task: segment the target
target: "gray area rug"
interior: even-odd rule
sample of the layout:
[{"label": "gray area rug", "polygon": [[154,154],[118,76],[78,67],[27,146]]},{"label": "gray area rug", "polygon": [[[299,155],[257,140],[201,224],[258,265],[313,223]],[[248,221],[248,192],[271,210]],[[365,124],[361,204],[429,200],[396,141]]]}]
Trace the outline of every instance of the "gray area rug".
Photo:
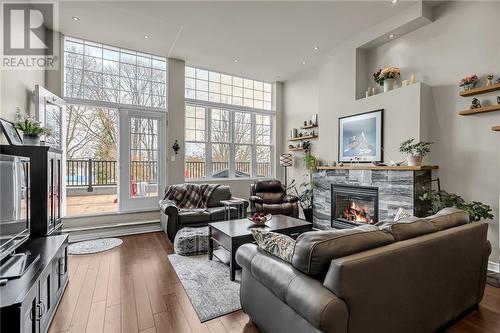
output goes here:
[{"label": "gray area rug", "polygon": [[172,254],[168,256],[199,318],[201,322],[207,321],[241,309],[239,296],[239,292],[241,277],[241,270],[236,271],[236,278],[234,282],[230,281],[229,276],[229,267],[215,258],[209,261],[207,254],[192,256],[181,256],[176,254]]},{"label": "gray area rug", "polygon": [[73,243],[68,246],[68,250],[69,254],[74,254],[78,255],[89,254],[101,252],[106,251],[121,245],[124,242],[120,239],[116,238],[104,238],[102,239],[92,240]]}]

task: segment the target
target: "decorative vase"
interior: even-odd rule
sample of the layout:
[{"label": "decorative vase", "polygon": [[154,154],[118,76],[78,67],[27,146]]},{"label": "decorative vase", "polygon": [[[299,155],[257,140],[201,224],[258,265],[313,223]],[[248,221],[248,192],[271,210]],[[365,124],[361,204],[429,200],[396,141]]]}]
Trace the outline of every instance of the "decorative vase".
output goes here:
[{"label": "decorative vase", "polygon": [[395,82],[395,79],[385,79],[384,82],[384,92],[389,92],[387,91],[393,90]]},{"label": "decorative vase", "polygon": [[23,144],[26,145],[40,145],[40,137],[39,135],[25,134],[23,132]]},{"label": "decorative vase", "polygon": [[408,166],[419,166],[422,164],[423,156],[419,155],[410,155],[412,156],[407,156],[407,160]]},{"label": "decorative vase", "polygon": [[464,90],[467,90],[465,91],[472,89],[476,87],[477,83],[477,81],[470,83],[465,83],[464,86]]},{"label": "decorative vase", "polygon": [[313,222],[313,209],[311,208],[307,209],[303,209],[304,214],[305,218],[305,220],[309,222]]}]

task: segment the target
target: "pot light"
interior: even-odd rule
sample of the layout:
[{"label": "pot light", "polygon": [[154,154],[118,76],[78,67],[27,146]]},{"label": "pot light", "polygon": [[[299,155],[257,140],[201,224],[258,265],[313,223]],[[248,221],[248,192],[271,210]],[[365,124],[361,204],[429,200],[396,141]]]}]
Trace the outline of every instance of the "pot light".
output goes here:
[{"label": "pot light", "polygon": [[73,16],[72,19],[74,21],[79,21],[79,18],[75,16]]},{"label": "pot light", "polygon": [[319,47],[318,46],[314,46],[313,48],[315,51],[319,50]]},{"label": "pot light", "polygon": [[144,35],[144,39],[149,39],[150,37],[148,35]]},{"label": "pot light", "polygon": [[238,59],[234,59],[234,63],[238,63]]},{"label": "pot light", "polygon": [[389,38],[391,39],[395,37],[395,35],[393,34],[389,34],[388,37]]},{"label": "pot light", "polygon": [[306,61],[304,60],[300,63],[302,63],[302,65],[306,65]]},{"label": "pot light", "polygon": [[398,0],[391,0],[392,5],[393,4],[396,4],[400,1]]}]

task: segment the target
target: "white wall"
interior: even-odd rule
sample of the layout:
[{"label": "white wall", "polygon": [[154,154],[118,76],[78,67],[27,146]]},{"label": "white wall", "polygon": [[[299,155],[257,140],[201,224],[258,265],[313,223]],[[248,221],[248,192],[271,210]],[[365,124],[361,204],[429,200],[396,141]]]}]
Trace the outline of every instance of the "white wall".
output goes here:
[{"label": "white wall", "polygon": [[[382,67],[391,65],[401,67],[404,79],[414,72],[418,78],[432,87],[430,98],[422,108],[430,111],[421,125],[421,131],[426,132],[435,143],[431,155],[426,162],[438,164],[440,168],[436,175],[440,177],[443,189],[462,195],[466,200],[482,201],[492,206],[494,214],[498,214],[498,196],[500,192],[500,134],[491,130],[491,126],[500,124],[500,112],[465,117],[457,115],[459,111],[468,108],[472,98],[460,97],[457,83],[465,74],[476,73],[483,77],[487,74],[500,75],[500,35],[488,24],[500,18],[500,2],[448,2],[434,9],[434,22],[377,48],[367,54],[367,75]],[[320,137],[312,151],[322,159],[332,161],[337,160],[337,117],[358,112],[359,103],[355,101],[356,55],[355,49],[359,40],[355,38],[340,45],[324,58],[316,70],[302,74],[286,82],[284,90],[285,118],[284,130],[286,134],[291,128],[296,127],[313,112],[319,113]],[[385,131],[399,131],[390,142],[393,146],[409,136],[416,125],[408,118],[391,127],[385,126]],[[499,261],[498,215],[490,222],[489,237],[493,247],[491,261]],[[493,101],[500,93],[479,96],[481,100]],[[469,24],[471,15],[480,14],[480,22]],[[409,105],[402,103],[399,111],[403,114],[408,111]],[[293,175],[298,176],[304,172],[300,168],[294,168]],[[394,152],[394,159],[403,159],[399,153]],[[377,33],[378,25],[370,33]]]}]

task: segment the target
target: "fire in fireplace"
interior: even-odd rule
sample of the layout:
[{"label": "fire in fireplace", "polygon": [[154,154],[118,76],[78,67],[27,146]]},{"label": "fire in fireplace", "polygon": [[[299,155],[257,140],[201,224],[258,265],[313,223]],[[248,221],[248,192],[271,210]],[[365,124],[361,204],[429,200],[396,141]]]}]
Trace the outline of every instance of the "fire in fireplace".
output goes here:
[{"label": "fire in fireplace", "polygon": [[332,210],[331,208],[332,227],[339,228],[350,228],[358,225],[367,224],[375,224],[378,220],[378,188],[374,187],[339,185],[332,184],[331,190]]}]

